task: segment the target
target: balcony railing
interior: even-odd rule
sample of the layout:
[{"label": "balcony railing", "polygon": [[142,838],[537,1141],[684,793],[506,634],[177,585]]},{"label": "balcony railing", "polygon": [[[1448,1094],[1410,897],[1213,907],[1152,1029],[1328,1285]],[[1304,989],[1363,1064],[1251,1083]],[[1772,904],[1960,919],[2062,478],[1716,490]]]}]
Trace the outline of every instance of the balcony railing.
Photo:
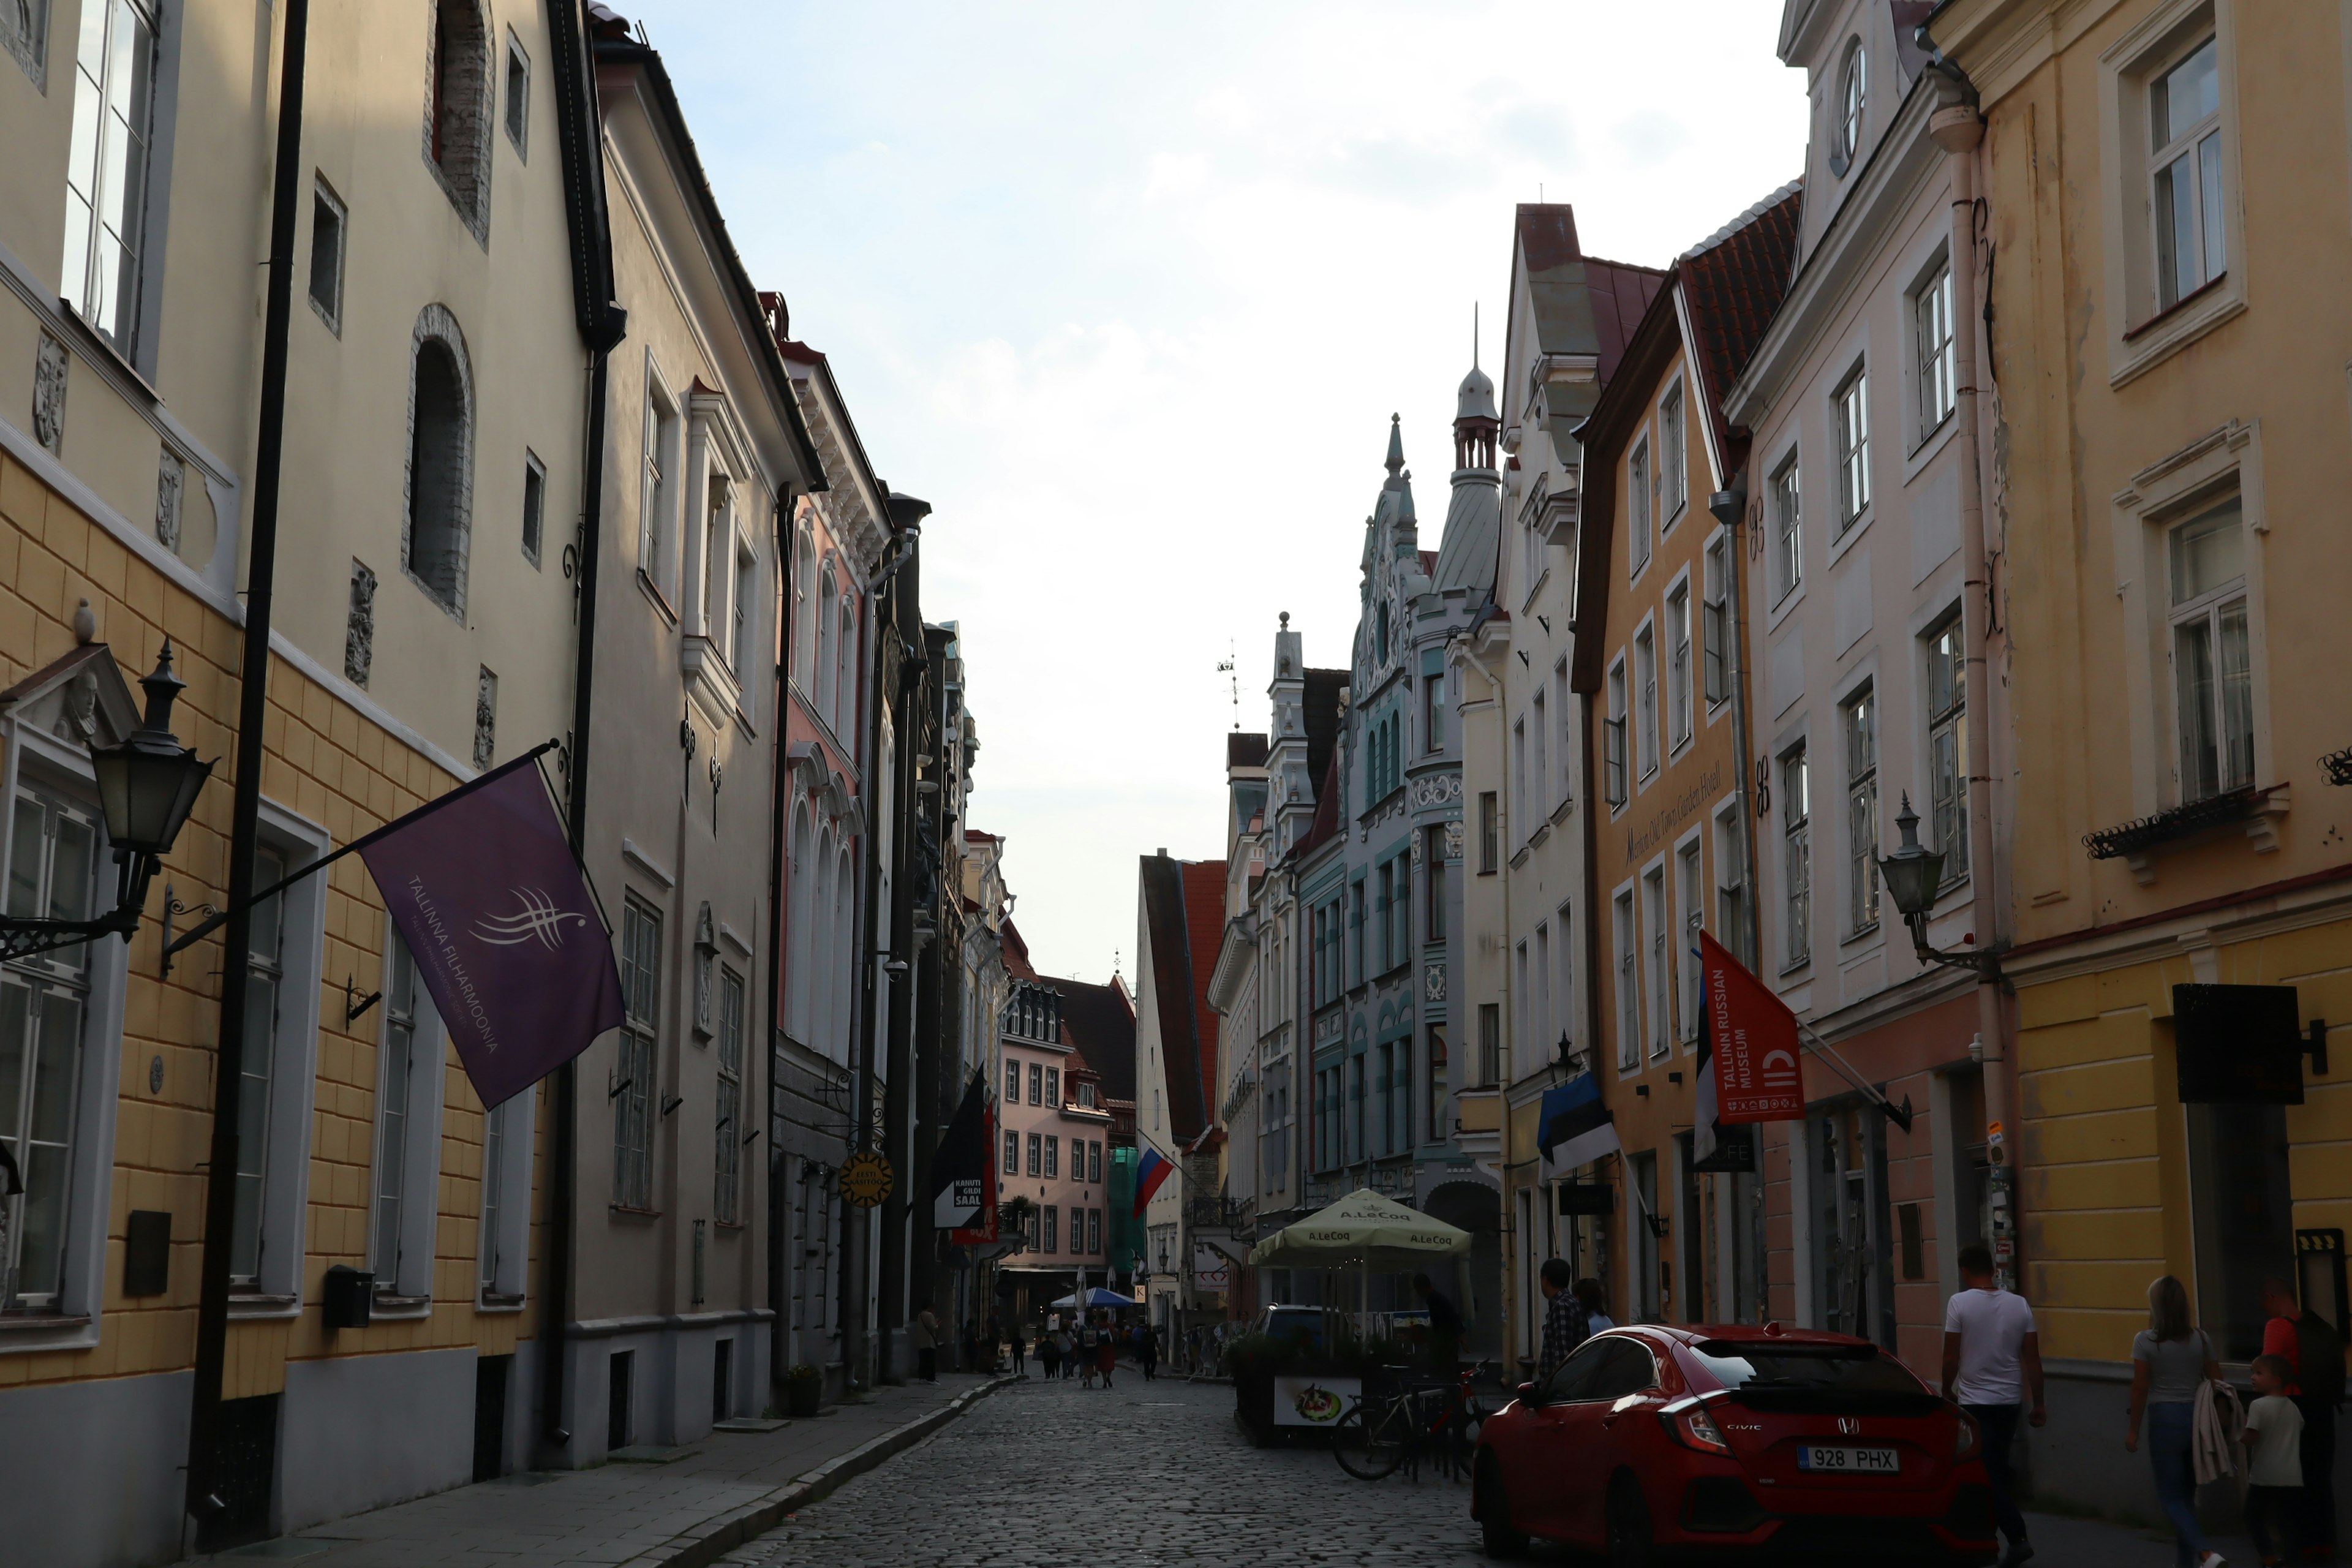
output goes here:
[{"label": "balcony railing", "polygon": [[1249,1225],[1255,1206],[1255,1200],[1224,1195],[1193,1197],[1186,1205],[1187,1225],[1194,1228],[1244,1229]]}]

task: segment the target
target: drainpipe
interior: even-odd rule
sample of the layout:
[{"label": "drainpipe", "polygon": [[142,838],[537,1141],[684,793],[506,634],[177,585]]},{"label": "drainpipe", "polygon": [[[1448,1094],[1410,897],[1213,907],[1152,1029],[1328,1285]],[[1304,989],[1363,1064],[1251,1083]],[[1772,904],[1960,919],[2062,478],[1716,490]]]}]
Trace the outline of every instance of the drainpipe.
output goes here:
[{"label": "drainpipe", "polygon": [[781,1016],[782,942],[785,935],[784,878],[790,773],[785,720],[790,700],[789,681],[793,648],[793,563],[795,559],[788,489],[778,495],[774,510],[780,560],[778,658],[774,668],[773,746],[772,752],[772,803],[766,1005],[769,1026],[765,1068],[769,1093],[767,1167],[766,1270],[769,1304],[773,1314],[770,1330],[772,1383],[781,1396],[789,1365],[790,1308],[786,1290],[787,1165],[774,1109],[778,1040],[782,1037]]},{"label": "drainpipe", "polygon": [[[1985,125],[1970,89],[1967,100],[1936,111],[1929,121],[1929,135],[1947,154],[1952,185],[1950,252],[1958,315],[1966,327],[1955,336],[1962,549],[1965,577],[1962,622],[1968,700],[1965,713],[1969,821],[1969,861],[1977,949],[1988,952],[2000,940],[1990,745],[1991,687],[1986,654],[1992,617],[1981,465],[1978,334],[1982,321],[1976,251],[1977,154]],[[2007,1018],[1998,977],[1979,970],[1977,994],[1989,1142],[1997,1127],[2003,1136],[1991,1143],[1995,1186],[2009,1189],[2011,1237],[2018,1236],[2020,1191],[2013,1175],[2013,1075],[2008,1046]],[[1938,57],[1935,66],[1967,90],[1967,79]],[[1995,1259],[2005,1285],[2016,1274],[2014,1259]]]},{"label": "drainpipe", "polygon": [[309,0],[285,0],[254,496],[239,688],[227,901],[205,1206],[185,1498],[186,1511],[199,1521],[199,1545],[226,1511],[221,1478],[235,1463],[224,1457],[220,1426],[240,1141],[240,1103],[259,807],[264,764],[269,647],[284,435],[295,244],[304,173],[301,148]]}]

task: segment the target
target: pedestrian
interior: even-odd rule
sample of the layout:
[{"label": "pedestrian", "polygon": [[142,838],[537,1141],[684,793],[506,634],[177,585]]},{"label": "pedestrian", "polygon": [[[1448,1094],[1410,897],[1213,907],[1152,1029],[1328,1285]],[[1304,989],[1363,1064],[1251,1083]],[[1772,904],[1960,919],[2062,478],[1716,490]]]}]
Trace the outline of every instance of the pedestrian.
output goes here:
[{"label": "pedestrian", "polygon": [[2246,1525],[2264,1564],[2279,1564],[2289,1558],[2302,1535],[2302,1523],[2307,1517],[2302,1446],[2304,1422],[2297,1400],[2284,1392],[2295,1370],[2283,1354],[2263,1353],[2250,1365],[2255,1396],[2243,1420],[2249,1452],[2249,1485],[2245,1500]]},{"label": "pedestrian", "polygon": [[1549,1302],[1544,1321],[1538,1381],[1545,1381],[1591,1333],[1584,1309],[1572,1288],[1573,1270],[1564,1259],[1555,1257],[1546,1260],[1539,1272],[1539,1287]]},{"label": "pedestrian", "polygon": [[1464,1326],[1461,1315],[1454,1302],[1437,1289],[1425,1272],[1413,1276],[1412,1286],[1423,1300],[1429,1315],[1429,1355],[1433,1373],[1452,1377],[1457,1370]]},{"label": "pedestrian", "polygon": [[1058,1343],[1050,1324],[1040,1331],[1037,1337],[1036,1348],[1043,1379],[1053,1380],[1058,1376],[1060,1358]]},{"label": "pedestrian", "polygon": [[1014,1374],[1026,1380],[1026,1350],[1022,1325],[1016,1321],[1011,1326],[1008,1337],[1010,1348],[1011,1368]]},{"label": "pedestrian", "polygon": [[1094,1322],[1090,1319],[1082,1321],[1078,1334],[1078,1352],[1082,1387],[1092,1389],[1098,1369],[1098,1331]]},{"label": "pedestrian", "polygon": [[1596,1334],[1616,1326],[1612,1319],[1608,1316],[1605,1308],[1606,1298],[1601,1285],[1596,1279],[1587,1278],[1577,1281],[1573,1289],[1574,1295],[1585,1312],[1589,1332]]},{"label": "pedestrian", "polygon": [[938,1383],[938,1350],[940,1330],[939,1319],[928,1302],[918,1314],[910,1331],[910,1337],[917,1354],[917,1376],[923,1381],[933,1384]]},{"label": "pedestrian", "polygon": [[1100,1330],[1097,1344],[1098,1367],[1104,1389],[1108,1390],[1113,1386],[1112,1381],[1118,1352],[1118,1335],[1107,1316]]},{"label": "pedestrian", "polygon": [[2263,1307],[2268,1315],[2263,1343],[2263,1353],[2283,1355],[2291,1368],[2283,1394],[2293,1400],[2303,1419],[2299,1448],[2302,1468],[2300,1533],[2302,1554],[2307,1558],[2334,1561],[2336,1531],[2333,1484],[2337,1413],[2346,1391],[2346,1350],[2344,1339],[2321,1316],[2303,1310],[2292,1282],[2273,1275],[2263,1281]]},{"label": "pedestrian", "polygon": [[1149,1324],[1138,1325],[1136,1331],[1137,1357],[1145,1381],[1155,1381],[1159,1356],[1156,1332]]},{"label": "pedestrian", "polygon": [[2129,1406],[2126,1449],[2137,1452],[2144,1413],[2148,1429],[2150,1462],[2160,1503],[2174,1527],[2178,1568],[2207,1568],[2221,1561],[2202,1532],[2196,1515],[2196,1476],[2193,1453],[2195,1408],[2200,1389],[2221,1374],[2210,1338],[2193,1325],[2186,1289],[2177,1278],[2167,1274],[2148,1287],[2149,1326],[2137,1334],[2132,1346],[2134,1374]]},{"label": "pedestrian", "polygon": [[1956,1401],[1977,1421],[1984,1437],[1984,1460],[1991,1486],[1997,1523],[2008,1542],[1999,1568],[2014,1568],[2034,1555],[2013,1491],[2011,1459],[2022,1405],[2031,1397],[2025,1419],[2037,1429],[2048,1420],[2038,1336],[2032,1310],[2021,1296],[1997,1288],[1990,1252],[1981,1242],[1962,1247],[1958,1260],[1965,1287],[1948,1301],[1945,1321],[1942,1384],[1946,1397]]},{"label": "pedestrian", "polygon": [[1055,1342],[1061,1377],[1066,1380],[1074,1374],[1077,1348],[1076,1338],[1067,1327],[1056,1325]]}]

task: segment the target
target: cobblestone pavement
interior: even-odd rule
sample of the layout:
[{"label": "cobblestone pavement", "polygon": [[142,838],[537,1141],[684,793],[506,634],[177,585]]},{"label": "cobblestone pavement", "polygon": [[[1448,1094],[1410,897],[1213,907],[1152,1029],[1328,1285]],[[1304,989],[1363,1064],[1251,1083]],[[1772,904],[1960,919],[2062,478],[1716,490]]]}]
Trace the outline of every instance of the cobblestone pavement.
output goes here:
[{"label": "cobblestone pavement", "polygon": [[1233,1420],[1230,1387],[1143,1379],[1123,1369],[1113,1390],[1086,1389],[1076,1381],[1032,1381],[1003,1389],[933,1437],[803,1511],[780,1530],[729,1555],[728,1563],[788,1568],[979,1568],[998,1563],[1032,1568],[1105,1568],[1113,1564],[1318,1563],[1447,1564],[1479,1562],[1466,1486],[1426,1478],[1365,1483],[1343,1473],[1325,1448],[1251,1448]]}]

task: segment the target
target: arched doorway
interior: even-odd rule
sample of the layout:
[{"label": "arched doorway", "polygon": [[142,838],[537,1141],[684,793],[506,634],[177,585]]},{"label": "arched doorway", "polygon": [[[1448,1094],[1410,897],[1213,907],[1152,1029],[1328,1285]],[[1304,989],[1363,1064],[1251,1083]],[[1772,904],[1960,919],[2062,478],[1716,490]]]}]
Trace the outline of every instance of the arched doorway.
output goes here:
[{"label": "arched doorway", "polygon": [[1471,1233],[1474,1242],[1465,1268],[1470,1297],[1462,1303],[1466,1327],[1465,1352],[1478,1360],[1502,1356],[1503,1300],[1500,1194],[1496,1189],[1473,1178],[1444,1181],[1432,1190],[1421,1207],[1434,1218]]}]

